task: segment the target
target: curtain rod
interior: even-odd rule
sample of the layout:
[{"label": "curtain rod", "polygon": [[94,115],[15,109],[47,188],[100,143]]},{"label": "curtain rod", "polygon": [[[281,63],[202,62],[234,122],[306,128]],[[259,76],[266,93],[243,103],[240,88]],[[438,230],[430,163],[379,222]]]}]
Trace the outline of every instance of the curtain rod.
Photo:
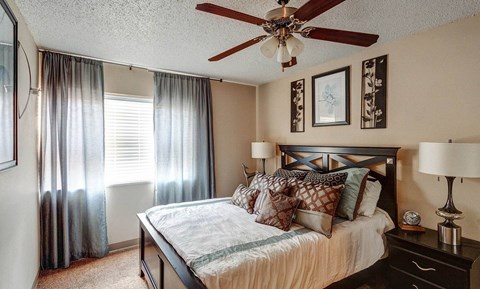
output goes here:
[{"label": "curtain rod", "polygon": [[71,53],[61,51],[49,50],[51,49],[38,48],[38,51],[43,52],[49,52],[58,53],[74,57],[79,57],[91,60],[100,61],[106,63],[130,67],[130,71],[133,68],[143,69],[152,72],[162,72],[176,74],[196,77],[207,78],[210,80],[222,82],[228,82],[235,83],[235,82],[217,78],[213,78],[205,76],[188,73],[171,70],[169,70],[154,68],[122,62],[108,60],[89,56]]}]

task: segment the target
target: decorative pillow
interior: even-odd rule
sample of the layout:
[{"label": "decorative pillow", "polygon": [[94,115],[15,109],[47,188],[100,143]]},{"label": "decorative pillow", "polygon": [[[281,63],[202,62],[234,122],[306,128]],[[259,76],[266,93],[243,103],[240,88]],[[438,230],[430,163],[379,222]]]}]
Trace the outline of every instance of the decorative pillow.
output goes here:
[{"label": "decorative pillow", "polygon": [[329,238],[331,237],[332,227],[334,217],[330,215],[325,213],[307,210],[297,209],[294,218],[293,222],[294,222],[303,226],[306,228],[313,230],[322,234]]},{"label": "decorative pillow", "polygon": [[339,202],[341,193],[344,185],[335,186],[331,187],[313,183],[301,181],[290,178],[288,184],[288,185],[294,187],[294,196],[301,200],[294,221],[295,222],[304,226],[305,227],[321,233],[325,235],[329,238],[331,237],[331,232],[336,209]]},{"label": "decorative pillow", "polygon": [[341,199],[337,209],[337,216],[353,220],[357,217],[358,209],[362,200],[368,175],[370,170],[366,168],[348,168],[337,172],[345,172],[349,174],[345,183],[345,188],[342,193]]},{"label": "decorative pillow", "polygon": [[317,184],[321,184],[327,186],[334,186],[341,185],[345,184],[346,181],[348,176],[348,173],[344,172],[338,172],[322,174],[315,171],[309,171],[307,175],[305,176],[304,181],[307,182],[312,182]]},{"label": "decorative pillow", "polygon": [[367,180],[363,197],[358,210],[358,215],[364,215],[362,216],[372,217],[375,211],[380,195],[382,188],[381,184],[378,180],[374,182]]},{"label": "decorative pillow", "polygon": [[246,209],[249,214],[252,214],[254,208],[255,202],[260,192],[259,190],[251,189],[242,184],[240,184],[235,191],[232,197],[232,202],[233,204],[242,208]]},{"label": "decorative pillow", "polygon": [[256,219],[256,222],[276,227],[282,230],[287,231],[289,230],[291,225],[293,216],[298,205],[300,201],[298,199],[286,196],[285,195],[268,190],[260,211]]},{"label": "decorative pillow", "polygon": [[298,208],[300,209],[321,212],[334,216],[339,202],[341,193],[345,185],[333,186],[331,187],[313,183],[311,182],[297,181],[295,186],[294,195],[297,198],[301,200]]},{"label": "decorative pillow", "polygon": [[273,176],[286,178],[287,179],[291,177],[301,180],[303,180],[307,174],[308,173],[307,171],[297,170],[288,170],[280,168],[274,172]]},{"label": "decorative pillow", "polygon": [[257,173],[251,183],[249,188],[253,189],[260,190],[260,193],[255,203],[254,210],[254,214],[258,214],[264,200],[266,196],[268,189],[276,193],[284,193],[287,185],[287,179],[283,178]]},{"label": "decorative pillow", "polygon": [[269,189],[270,189],[274,192],[281,192],[285,189],[286,183],[287,180],[285,178],[268,175],[260,173],[256,173],[251,183],[250,182],[249,188],[260,190],[262,188],[262,184],[265,183]]}]

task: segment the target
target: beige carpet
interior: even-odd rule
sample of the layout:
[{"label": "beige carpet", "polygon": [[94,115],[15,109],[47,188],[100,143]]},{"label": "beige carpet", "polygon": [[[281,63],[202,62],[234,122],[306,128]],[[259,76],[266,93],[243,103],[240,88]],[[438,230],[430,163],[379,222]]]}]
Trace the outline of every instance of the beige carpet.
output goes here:
[{"label": "beige carpet", "polygon": [[94,289],[107,289],[111,288],[120,289],[147,289],[146,282],[138,276],[139,265],[138,264],[138,246],[116,251],[111,253],[105,257],[100,259],[84,259],[73,262],[69,268],[65,269],[42,271],[39,278],[38,289]]},{"label": "beige carpet", "polygon": [[[73,262],[68,269],[48,270],[41,272],[37,288],[42,289],[107,289],[147,289],[146,282],[138,276],[138,247],[136,246],[113,252],[101,259],[84,259]],[[385,287],[382,283],[377,280],[371,280],[373,281],[358,288],[359,289],[384,289]]]}]

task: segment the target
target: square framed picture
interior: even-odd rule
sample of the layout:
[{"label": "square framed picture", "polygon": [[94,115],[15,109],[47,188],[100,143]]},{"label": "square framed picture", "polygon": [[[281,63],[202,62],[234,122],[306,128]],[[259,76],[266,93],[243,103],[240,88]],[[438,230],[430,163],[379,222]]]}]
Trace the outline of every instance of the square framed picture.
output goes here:
[{"label": "square framed picture", "polygon": [[312,120],[312,126],[316,127],[321,126],[344,125],[350,125],[350,108],[350,68],[349,66],[313,76],[312,77],[312,107],[313,111]]}]

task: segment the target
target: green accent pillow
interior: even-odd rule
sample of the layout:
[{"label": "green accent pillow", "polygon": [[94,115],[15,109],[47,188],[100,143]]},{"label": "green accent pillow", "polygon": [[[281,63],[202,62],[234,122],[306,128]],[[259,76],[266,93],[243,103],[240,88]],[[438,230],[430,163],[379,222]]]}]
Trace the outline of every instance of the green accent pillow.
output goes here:
[{"label": "green accent pillow", "polygon": [[335,172],[347,172],[348,174],[345,184],[345,188],[342,193],[339,204],[337,208],[336,215],[340,217],[346,218],[352,221],[357,217],[357,212],[363,197],[364,192],[368,174],[370,170],[366,168],[350,168]]}]

